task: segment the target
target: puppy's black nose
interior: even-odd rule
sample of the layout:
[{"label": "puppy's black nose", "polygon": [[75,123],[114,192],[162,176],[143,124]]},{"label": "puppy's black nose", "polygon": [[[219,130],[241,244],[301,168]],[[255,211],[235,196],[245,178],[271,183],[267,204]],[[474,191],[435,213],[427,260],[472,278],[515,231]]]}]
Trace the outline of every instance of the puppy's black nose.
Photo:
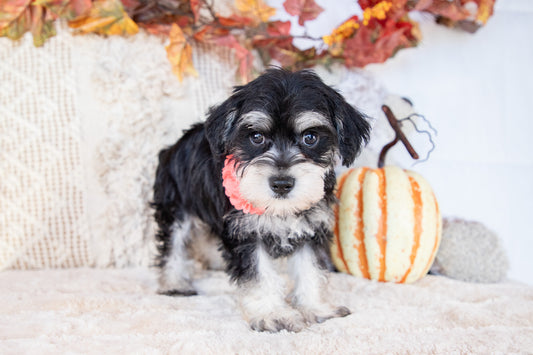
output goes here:
[{"label": "puppy's black nose", "polygon": [[290,192],[294,186],[295,180],[294,178],[287,176],[274,176],[269,179],[270,186],[272,190],[273,191],[280,196],[283,196]]}]

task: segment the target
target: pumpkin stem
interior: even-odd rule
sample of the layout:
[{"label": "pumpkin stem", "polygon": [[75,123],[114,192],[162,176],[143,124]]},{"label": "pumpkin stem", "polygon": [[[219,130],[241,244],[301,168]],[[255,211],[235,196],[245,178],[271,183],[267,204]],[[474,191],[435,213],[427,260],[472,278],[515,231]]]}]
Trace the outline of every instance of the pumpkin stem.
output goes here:
[{"label": "pumpkin stem", "polygon": [[395,116],[392,111],[387,105],[383,105],[382,109],[385,114],[387,118],[389,123],[395,132],[395,136],[394,140],[384,146],[380,153],[378,163],[378,167],[381,168],[385,165],[385,159],[386,155],[391,148],[399,141],[401,141],[413,159],[418,160],[419,156],[410,143],[403,132],[402,132],[400,124],[398,120]]}]

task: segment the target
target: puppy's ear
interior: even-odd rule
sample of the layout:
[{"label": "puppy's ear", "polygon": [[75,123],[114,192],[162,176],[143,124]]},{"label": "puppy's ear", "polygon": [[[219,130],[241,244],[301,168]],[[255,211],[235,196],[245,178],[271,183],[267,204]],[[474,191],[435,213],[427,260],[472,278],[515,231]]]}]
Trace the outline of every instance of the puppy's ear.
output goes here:
[{"label": "puppy's ear", "polygon": [[228,153],[227,144],[234,129],[237,120],[239,108],[242,101],[239,96],[237,87],[235,94],[219,105],[211,108],[205,124],[206,136],[213,154],[219,157],[225,157]]},{"label": "puppy's ear", "polygon": [[349,104],[345,100],[338,92],[327,86],[327,95],[334,126],[336,127],[339,143],[339,148],[342,159],[342,164],[347,167],[352,164],[360,152],[363,145],[368,141],[370,133],[370,126],[365,116]]}]

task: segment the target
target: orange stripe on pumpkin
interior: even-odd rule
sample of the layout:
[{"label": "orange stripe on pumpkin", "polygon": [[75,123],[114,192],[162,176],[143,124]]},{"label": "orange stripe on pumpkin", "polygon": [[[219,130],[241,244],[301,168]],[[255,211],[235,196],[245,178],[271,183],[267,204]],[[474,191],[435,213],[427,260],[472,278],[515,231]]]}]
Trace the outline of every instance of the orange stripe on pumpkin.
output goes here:
[{"label": "orange stripe on pumpkin", "polygon": [[335,218],[336,223],[335,224],[334,229],[335,243],[337,247],[337,254],[339,258],[342,262],[344,266],[346,271],[350,273],[349,267],[344,257],[342,247],[340,242],[339,219],[340,197],[344,185],[346,180],[353,171],[348,171],[341,175],[337,184],[336,196],[339,201],[334,210]]},{"label": "orange stripe on pumpkin", "polygon": [[353,246],[358,249],[359,263],[359,268],[364,278],[370,279],[370,276],[368,268],[368,262],[366,254],[366,249],[364,241],[364,230],[363,207],[363,185],[364,179],[369,168],[362,168],[362,171],[358,178],[359,185],[359,189],[356,193],[356,196],[358,208],[358,212],[355,217],[357,221],[357,227],[355,231],[354,237],[358,242],[358,244]]},{"label": "orange stripe on pumpkin", "polygon": [[400,281],[400,283],[404,283],[406,279],[412,270],[415,261],[416,255],[420,245],[420,239],[422,231],[422,212],[423,204],[422,200],[420,187],[417,181],[413,177],[409,176],[409,181],[411,185],[411,193],[412,199],[414,203],[413,213],[414,217],[414,227],[413,231],[414,235],[414,241],[410,257],[410,265],[407,271],[403,277]]},{"label": "orange stripe on pumpkin", "polygon": [[433,198],[435,203],[436,209],[437,227],[434,246],[430,257],[422,275],[426,275],[428,272],[431,266],[436,255],[437,250],[439,245],[440,239],[439,235],[441,219],[439,218],[440,214],[439,207],[438,203],[434,194],[433,193]]},{"label": "orange stripe on pumpkin", "polygon": [[386,263],[386,256],[387,234],[387,208],[386,185],[385,172],[383,168],[374,170],[378,174],[379,182],[378,192],[379,200],[379,208],[381,212],[380,218],[378,224],[378,230],[376,236],[377,241],[380,249],[380,257],[379,255],[380,268],[379,281],[385,281]]}]

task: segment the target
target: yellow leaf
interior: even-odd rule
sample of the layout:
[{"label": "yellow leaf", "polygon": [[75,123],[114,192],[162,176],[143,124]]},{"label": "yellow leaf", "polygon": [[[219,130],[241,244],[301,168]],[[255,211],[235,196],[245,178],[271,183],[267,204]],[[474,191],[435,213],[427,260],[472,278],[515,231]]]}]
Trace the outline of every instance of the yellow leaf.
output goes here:
[{"label": "yellow leaf", "polygon": [[171,28],[170,35],[170,44],[165,47],[167,52],[167,57],[171,64],[173,73],[177,76],[181,83],[185,75],[199,76],[193,65],[192,56],[192,46],[187,42],[182,30],[178,25],[174,23]]},{"label": "yellow leaf", "polygon": [[84,34],[89,33],[95,33],[109,35],[130,35],[138,32],[138,26],[127,14],[124,10],[122,3],[118,0],[96,0],[93,5],[88,14],[77,19],[69,22],[69,26],[76,29],[78,33]]},{"label": "yellow leaf", "polygon": [[479,4],[477,13],[476,17],[476,21],[485,25],[492,14],[493,12],[494,0],[481,0]]},{"label": "yellow leaf", "polygon": [[235,0],[235,5],[237,9],[241,12],[243,16],[252,18],[257,19],[261,22],[267,22],[271,17],[275,15],[276,9],[267,5],[261,0]]},{"label": "yellow leaf", "polygon": [[372,7],[369,7],[364,10],[363,17],[363,25],[366,26],[369,24],[370,19],[375,18],[379,20],[384,20],[386,17],[386,13],[391,9],[392,5],[392,3],[387,1],[383,1],[378,3]]},{"label": "yellow leaf", "polygon": [[358,30],[360,26],[356,19],[358,17],[354,16],[343,23],[332,31],[331,35],[323,36],[323,40],[328,46],[332,46],[341,42],[350,37]]}]

